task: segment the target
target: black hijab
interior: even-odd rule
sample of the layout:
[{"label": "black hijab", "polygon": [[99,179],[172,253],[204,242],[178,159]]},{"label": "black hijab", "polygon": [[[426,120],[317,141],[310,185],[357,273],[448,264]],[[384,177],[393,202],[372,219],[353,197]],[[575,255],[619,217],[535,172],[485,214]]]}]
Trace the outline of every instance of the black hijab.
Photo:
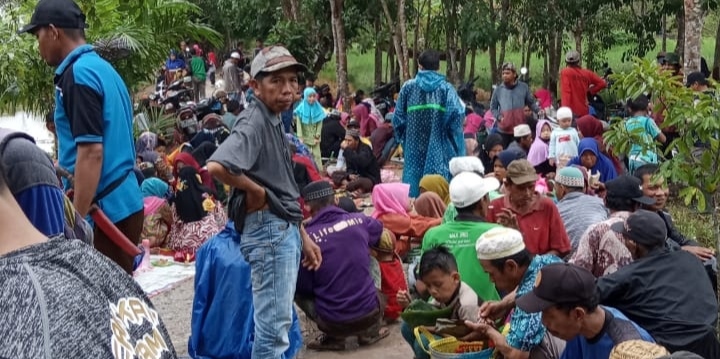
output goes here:
[{"label": "black hijab", "polygon": [[197,172],[192,166],[185,166],[179,172],[179,178],[174,202],[178,216],[184,223],[189,223],[198,221],[204,218],[207,214],[203,207],[202,203],[204,199],[203,194],[212,192],[202,185]]},{"label": "black hijab", "polygon": [[483,164],[485,170],[485,174],[493,172],[494,168],[494,164],[493,159],[489,157],[488,152],[492,148],[497,145],[503,145],[503,140],[500,134],[490,134],[486,139],[484,144],[482,144],[482,148],[480,149],[478,157],[480,158]]},{"label": "black hijab", "polygon": [[206,164],[208,159],[210,158],[217,148],[215,144],[211,142],[204,142],[192,151],[192,155],[198,163],[200,167],[204,167]]}]

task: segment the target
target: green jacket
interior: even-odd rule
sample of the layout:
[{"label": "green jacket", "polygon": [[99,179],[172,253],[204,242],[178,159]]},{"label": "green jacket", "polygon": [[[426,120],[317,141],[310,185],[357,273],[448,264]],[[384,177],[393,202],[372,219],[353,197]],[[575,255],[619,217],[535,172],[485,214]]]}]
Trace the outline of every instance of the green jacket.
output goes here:
[{"label": "green jacket", "polygon": [[206,81],[206,71],[205,62],[203,58],[199,56],[193,56],[190,62],[190,67],[192,72],[192,76],[197,79],[202,81]]}]

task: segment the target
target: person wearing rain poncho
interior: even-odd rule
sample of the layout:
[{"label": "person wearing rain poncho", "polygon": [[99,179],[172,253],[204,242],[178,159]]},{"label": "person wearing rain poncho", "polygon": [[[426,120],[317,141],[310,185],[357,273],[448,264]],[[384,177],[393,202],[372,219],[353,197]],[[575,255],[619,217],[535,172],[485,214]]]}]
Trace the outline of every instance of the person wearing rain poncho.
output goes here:
[{"label": "person wearing rain poncho", "polygon": [[392,122],[397,140],[404,150],[404,160],[403,182],[410,185],[410,197],[419,196],[419,181],[425,174],[438,174],[450,180],[448,165],[451,158],[465,155],[465,144],[463,134],[463,124],[465,116],[465,109],[453,87],[437,71],[439,67],[439,54],[435,51],[429,50],[422,53],[419,58],[420,70],[415,78],[405,83],[400,91]]},{"label": "person wearing rain poncho", "polygon": [[317,92],[312,88],[306,88],[303,93],[303,98],[301,102],[294,111],[296,119],[297,132],[298,136],[302,141],[310,150],[318,169],[323,169],[322,165],[320,145],[320,139],[323,121],[326,116],[326,112],[317,101]]}]

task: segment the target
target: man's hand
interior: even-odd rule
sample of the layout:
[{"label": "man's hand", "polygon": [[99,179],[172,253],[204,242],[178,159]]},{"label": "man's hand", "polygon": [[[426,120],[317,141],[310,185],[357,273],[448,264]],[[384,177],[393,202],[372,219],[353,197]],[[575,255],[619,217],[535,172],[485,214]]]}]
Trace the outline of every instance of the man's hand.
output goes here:
[{"label": "man's hand", "polygon": [[698,246],[691,246],[687,245],[689,246],[683,246],[682,249],[697,256],[700,260],[705,261],[709,259],[711,259],[714,254],[714,253],[711,249]]},{"label": "man's hand", "polygon": [[258,186],[255,190],[246,192],[245,205],[247,212],[251,213],[266,209],[268,208],[265,188]]},{"label": "man's hand", "polygon": [[303,226],[301,226],[300,230],[302,241],[302,249],[304,257],[301,264],[309,270],[317,270],[320,266],[322,262],[322,254],[320,248],[309,237]]},{"label": "man's hand", "polygon": [[341,149],[345,150],[348,146],[348,144],[347,140],[343,140],[341,143]]},{"label": "man's hand", "polygon": [[504,318],[509,310],[508,305],[505,301],[486,301],[480,306],[478,314],[478,319],[482,321],[485,320],[495,321]]},{"label": "man's hand", "polygon": [[514,229],[519,230],[519,226],[518,222],[517,217],[509,208],[503,208],[501,212],[497,214],[497,223],[505,227]]}]

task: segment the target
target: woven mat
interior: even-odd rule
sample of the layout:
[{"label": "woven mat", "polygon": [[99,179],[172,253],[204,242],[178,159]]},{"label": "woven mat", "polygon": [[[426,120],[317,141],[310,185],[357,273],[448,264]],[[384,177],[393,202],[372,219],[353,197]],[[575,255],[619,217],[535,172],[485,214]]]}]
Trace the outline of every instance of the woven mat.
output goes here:
[{"label": "woven mat", "polygon": [[157,295],[170,290],[184,281],[195,277],[195,263],[193,262],[187,265],[174,262],[172,257],[157,255],[151,255],[151,263],[163,259],[167,260],[168,266],[157,266],[148,271],[137,274],[134,278],[148,296],[152,298]]}]

